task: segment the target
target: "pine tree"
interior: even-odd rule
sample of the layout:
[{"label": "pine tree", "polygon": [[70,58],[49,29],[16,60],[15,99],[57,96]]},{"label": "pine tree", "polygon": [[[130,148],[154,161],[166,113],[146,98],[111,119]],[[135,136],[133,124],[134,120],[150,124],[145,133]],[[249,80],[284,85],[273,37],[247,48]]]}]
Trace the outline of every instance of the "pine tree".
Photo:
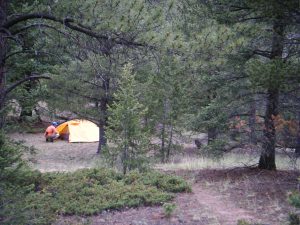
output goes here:
[{"label": "pine tree", "polygon": [[[284,91],[284,84],[288,84],[292,79],[295,84],[300,82],[292,65],[297,58],[297,50],[292,48],[293,42],[287,45],[288,41],[289,32],[294,29],[299,23],[298,19],[299,11],[299,2],[295,0],[282,1],[278,0],[266,1],[251,1],[247,0],[239,1],[232,1],[222,0],[213,2],[212,10],[216,13],[222,11],[223,13],[215,14],[218,21],[227,24],[239,24],[253,28],[259,26],[259,28],[249,41],[247,48],[249,60],[246,64],[245,72],[249,78],[251,83],[256,89],[260,89],[265,95],[265,103],[263,120],[264,120],[263,130],[262,147],[259,163],[259,168],[272,170],[276,170],[275,157],[275,147],[277,142],[275,124],[275,119],[279,114],[282,109],[280,107],[280,100],[281,92]],[[240,33],[245,35],[245,29],[239,29]]]},{"label": "pine tree", "polygon": [[[31,1],[11,1],[9,2],[0,0],[0,26],[1,30],[0,35],[0,128],[4,125],[5,112],[3,112],[10,92],[20,85],[30,80],[31,81],[50,77],[41,74],[29,76],[17,77],[14,83],[10,84],[11,69],[12,65],[8,65],[8,61],[14,57],[14,61],[18,61],[18,58],[22,58],[26,62],[30,58],[23,56],[33,55],[42,52],[50,58],[60,58],[60,54],[64,56],[71,51],[79,53],[75,56],[80,60],[84,60],[85,56],[78,49],[86,48],[95,53],[109,56],[115,51],[119,51],[126,54],[128,49],[135,49],[141,47],[147,47],[151,38],[150,35],[141,37],[140,34],[147,33],[160,18],[161,12],[158,7],[154,7],[150,4],[146,4],[141,0],[126,1],[114,0],[96,1],[98,0],[58,1],[51,2],[29,0]],[[32,43],[28,46],[24,41],[26,37],[30,37]],[[54,43],[58,48],[51,48],[50,43]],[[84,43],[80,41],[84,39],[89,39]],[[39,47],[35,43],[43,43]],[[102,99],[104,103],[106,106],[106,99]],[[110,82],[108,78],[105,82]],[[39,60],[40,56],[35,58]],[[105,106],[103,110],[107,110]]]},{"label": "pine tree", "polygon": [[107,135],[108,140],[113,144],[113,147],[107,147],[105,153],[114,165],[120,158],[123,172],[125,175],[128,170],[137,169],[143,169],[146,164],[146,154],[149,144],[149,136],[143,125],[142,120],[147,110],[139,101],[139,93],[136,93],[137,87],[137,83],[135,80],[135,74],[133,74],[133,68],[132,64],[127,64],[124,68],[122,75],[119,82],[120,87],[119,88],[114,95],[114,101],[108,110],[109,116],[108,120]]},{"label": "pine tree", "polygon": [[180,125],[180,120],[186,108],[185,89],[186,84],[185,81],[186,79],[184,71],[184,65],[180,64],[181,58],[173,55],[165,55],[161,54],[158,58],[159,68],[157,71],[155,67],[150,68],[146,67],[142,68],[144,75],[147,74],[146,81],[140,85],[144,91],[143,102],[149,109],[146,116],[147,124],[150,128],[153,134],[160,139],[160,148],[159,155],[162,162],[168,161],[172,153],[172,149],[174,149],[174,136],[180,134],[177,130]]}]

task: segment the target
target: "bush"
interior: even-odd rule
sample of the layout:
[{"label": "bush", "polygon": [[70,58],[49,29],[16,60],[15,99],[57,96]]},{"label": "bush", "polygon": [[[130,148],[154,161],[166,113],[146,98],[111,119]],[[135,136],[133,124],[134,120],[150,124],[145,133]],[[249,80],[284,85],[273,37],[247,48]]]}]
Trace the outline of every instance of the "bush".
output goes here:
[{"label": "bush", "polygon": [[256,223],[251,223],[243,219],[239,220],[238,219],[237,225],[262,225],[264,224]]},{"label": "bush", "polygon": [[290,213],[289,216],[289,225],[300,225],[300,220],[299,215],[298,215],[294,213]]},{"label": "bush", "polygon": [[289,203],[297,208],[300,208],[300,193],[298,192],[294,192],[290,194],[289,193],[288,199]]},{"label": "bush", "polygon": [[135,207],[143,205],[148,206],[162,204],[169,201],[174,197],[173,192],[190,191],[189,185],[181,178],[175,176],[165,175],[155,172],[141,173],[134,171],[126,175],[107,169],[84,169],[70,173],[50,173],[42,174],[36,171],[21,170],[13,175],[15,179],[1,183],[0,188],[0,224],[51,224],[55,219],[58,214],[71,215],[83,215],[87,216],[97,214],[106,209],[120,209],[126,207]]},{"label": "bush", "polygon": [[3,133],[0,131],[0,224],[7,224],[11,225],[16,224],[49,224],[55,219],[55,212],[51,209],[51,205],[46,204],[50,201],[50,196],[37,192],[42,180],[42,174],[39,172],[30,170],[21,159],[22,155],[22,147],[20,144],[8,142]]},{"label": "bush", "polygon": [[5,180],[7,179],[15,173],[22,167],[23,163],[21,159],[22,155],[21,153],[21,149],[16,147],[9,143],[8,142],[5,136],[1,130],[0,131],[0,180]]},{"label": "bush", "polygon": [[[288,195],[288,199],[289,203],[297,208],[300,208],[300,193],[297,191],[290,193]],[[298,225],[300,224],[300,220],[299,215],[294,213],[290,213],[288,218],[289,222],[290,225]]]},{"label": "bush", "polygon": [[51,201],[51,200],[49,195],[42,194],[34,191],[33,185],[25,186],[13,186],[9,184],[5,184],[1,182],[0,187],[0,224],[6,225],[33,224],[51,224],[54,220],[56,218],[56,214],[51,207],[51,204],[46,204]]},{"label": "bush", "polygon": [[129,184],[136,182],[140,182],[144,184],[144,185],[148,185],[157,187],[157,188],[167,192],[174,192],[172,193],[181,192],[190,192],[191,190],[190,186],[189,186],[183,178],[176,176],[162,174],[154,171],[143,173],[142,174],[135,171],[134,171],[130,173],[125,177],[125,181],[128,185]]},{"label": "bush", "polygon": [[141,205],[156,205],[170,200],[174,197],[170,192],[176,192],[188,190],[190,189],[186,182],[182,179],[174,176],[160,175],[154,172],[143,173],[139,173],[135,171],[125,176],[114,171],[105,169],[85,169],[73,173],[57,174],[57,177],[43,189],[53,197],[55,203],[55,207],[58,212],[65,214],[88,215],[96,214],[106,209],[118,209],[124,207],[135,207]]},{"label": "bush", "polygon": [[176,205],[172,203],[165,203],[163,204],[164,212],[165,216],[167,217],[171,217],[171,216],[174,212],[176,208]]}]

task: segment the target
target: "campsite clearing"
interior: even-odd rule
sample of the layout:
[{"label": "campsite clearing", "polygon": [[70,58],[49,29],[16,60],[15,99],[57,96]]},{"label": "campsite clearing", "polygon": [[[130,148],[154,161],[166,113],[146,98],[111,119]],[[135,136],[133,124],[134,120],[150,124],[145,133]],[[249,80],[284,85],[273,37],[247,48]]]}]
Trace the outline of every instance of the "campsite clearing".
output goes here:
[{"label": "campsite clearing", "polygon": [[32,167],[41,171],[41,172],[64,171],[74,171],[78,169],[85,168],[91,168],[97,166],[101,166],[102,162],[100,161],[99,157],[96,153],[98,142],[86,143],[69,143],[63,140],[56,140],[52,143],[47,143],[42,133],[28,134],[15,133],[10,135],[10,137],[16,140],[24,142],[27,146],[33,146],[35,150],[35,154],[31,155],[28,154],[26,155],[31,163]]},{"label": "campsite clearing", "polygon": [[[288,192],[297,188],[298,182],[299,172],[289,171],[281,171],[277,172],[267,171],[257,171],[253,169],[211,169],[191,170],[164,170],[168,173],[175,173],[184,177],[192,183],[192,193],[188,193],[178,194],[174,202],[177,208],[171,218],[164,217],[164,210],[162,206],[152,207],[129,208],[119,211],[105,211],[98,215],[89,217],[63,216],[56,222],[57,225],[76,224],[112,224],[143,224],[147,225],[158,224],[162,225],[169,224],[211,225],[216,224],[236,225],[237,220],[239,219],[266,224],[278,225],[287,221],[288,213],[294,210],[288,203],[286,197]],[[43,172],[50,171],[74,171],[81,168],[91,168],[97,166],[101,166],[102,163],[96,153],[97,143],[69,143],[65,141],[58,140],[53,143],[46,143],[43,138],[42,134],[13,134],[10,136],[17,140],[22,140],[36,148],[36,154],[30,157],[33,167]]]}]

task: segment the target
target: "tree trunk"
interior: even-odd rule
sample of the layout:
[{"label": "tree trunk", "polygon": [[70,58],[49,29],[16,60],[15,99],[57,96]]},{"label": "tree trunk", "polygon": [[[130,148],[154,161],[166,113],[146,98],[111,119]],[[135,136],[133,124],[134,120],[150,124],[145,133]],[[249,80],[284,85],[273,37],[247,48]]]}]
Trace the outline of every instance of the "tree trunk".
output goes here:
[{"label": "tree trunk", "polygon": [[[24,122],[26,122],[27,118],[33,116],[33,112],[32,112],[35,107],[35,102],[25,97],[26,98],[21,99],[21,100],[19,103],[21,107],[21,111],[19,121]],[[26,91],[28,96],[32,95],[31,94],[31,91],[36,88],[37,84],[37,81],[33,80],[33,81],[26,82],[23,86],[25,91]],[[30,72],[26,74],[26,77],[32,76]]]},{"label": "tree trunk", "polygon": [[263,148],[260,156],[259,163],[259,168],[261,169],[276,170],[275,157],[275,153],[276,133],[274,121],[274,116],[278,116],[278,109],[279,91],[277,90],[268,90],[267,105],[264,122],[264,129]]},{"label": "tree trunk", "polygon": [[125,146],[123,152],[123,161],[122,159],[123,163],[122,161],[123,167],[123,174],[125,175],[127,173],[128,161],[128,146]]},{"label": "tree trunk", "polygon": [[162,121],[161,138],[161,162],[164,163],[166,159],[166,153],[165,144],[166,128],[166,123],[168,111],[168,99],[165,98],[163,102],[163,116]]},{"label": "tree trunk", "polygon": [[[0,130],[4,125],[4,118],[5,114],[4,113],[5,93],[5,59],[7,52],[7,42],[5,36],[6,35],[4,30],[0,30]],[[7,1],[5,0],[0,0],[0,28],[6,20],[7,14],[6,16],[7,8]]]},{"label": "tree trunk", "polygon": [[300,155],[300,110],[298,113],[298,126],[297,139],[295,153],[298,158]]},{"label": "tree trunk", "polygon": [[101,97],[100,104],[100,111],[99,130],[99,142],[97,150],[97,153],[100,154],[102,150],[102,147],[106,146],[107,142],[106,135],[105,135],[108,117],[107,113],[108,107],[108,98],[109,82],[109,78],[106,77],[103,81],[102,83],[102,87],[105,92],[104,96]]},{"label": "tree trunk", "polygon": [[250,134],[249,138],[249,142],[252,144],[256,145],[257,143],[257,139],[255,130],[256,118],[256,105],[255,98],[253,99],[254,101],[250,104],[250,108],[249,115],[250,113],[249,120]]},{"label": "tree trunk", "polygon": [[[264,129],[263,148],[260,156],[259,163],[259,168],[261,169],[276,170],[275,155],[276,132],[275,128],[274,119],[278,114],[279,96],[279,85],[275,85],[276,74],[274,74],[269,82],[269,87],[267,93],[267,104],[265,113],[264,124]],[[271,52],[271,60],[276,59],[282,59],[283,48],[284,44],[284,25],[282,19],[278,17],[275,21],[273,27],[272,51]]]},{"label": "tree trunk", "polygon": [[171,125],[170,129],[170,133],[168,147],[167,149],[166,160],[169,161],[171,148],[172,146],[173,132],[173,126],[171,123],[170,127]]},{"label": "tree trunk", "polygon": [[124,141],[125,139],[127,143],[125,144],[123,150],[122,157],[121,161],[122,160],[123,172],[124,176],[127,172],[128,164],[129,157],[128,153],[129,149],[128,142],[127,142],[129,138],[128,137],[128,133],[127,128],[125,128],[124,133]]},{"label": "tree trunk", "polygon": [[207,132],[208,132],[208,144],[210,144],[216,139],[217,133],[217,129],[214,127],[210,128],[209,128]]},{"label": "tree trunk", "polygon": [[164,163],[165,161],[165,126],[166,126],[164,122],[163,121],[161,132],[161,151],[160,149],[161,153],[161,162]]}]

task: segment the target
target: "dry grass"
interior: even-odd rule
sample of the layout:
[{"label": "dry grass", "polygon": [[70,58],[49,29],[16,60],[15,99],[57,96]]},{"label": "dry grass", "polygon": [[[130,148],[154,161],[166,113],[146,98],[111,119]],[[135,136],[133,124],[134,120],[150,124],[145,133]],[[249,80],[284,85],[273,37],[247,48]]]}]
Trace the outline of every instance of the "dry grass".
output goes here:
[{"label": "dry grass", "polygon": [[[98,143],[69,143],[65,141],[57,141],[53,143],[46,143],[42,134],[23,134],[15,133],[10,135],[10,137],[16,140],[22,140],[28,146],[34,146],[36,149],[36,155],[30,156],[33,168],[43,172],[50,171],[74,171],[81,168],[89,168],[103,166],[104,164],[100,157],[96,154]],[[255,153],[254,154],[228,153],[219,159],[215,159],[197,156],[195,153],[195,148],[188,147],[184,154],[174,156],[170,161],[170,163],[164,164],[157,164],[155,167],[162,170],[194,170],[214,168],[219,169],[223,169],[248,166],[256,164],[258,161],[259,155]],[[278,169],[282,170],[295,169],[300,169],[300,160],[293,161],[286,155],[280,154],[276,156],[276,162]]]},{"label": "dry grass", "polygon": [[[205,157],[193,156],[185,156],[179,157],[177,156],[170,160],[170,162],[165,164],[159,164],[155,167],[162,170],[189,170],[212,169],[225,169],[239,167],[246,167],[252,166],[257,164],[259,160],[259,156],[255,155],[235,153],[226,153],[222,158],[216,159],[209,158]],[[283,155],[276,155],[276,164],[278,169],[281,170],[300,169],[300,160],[291,159],[287,156]]]}]

